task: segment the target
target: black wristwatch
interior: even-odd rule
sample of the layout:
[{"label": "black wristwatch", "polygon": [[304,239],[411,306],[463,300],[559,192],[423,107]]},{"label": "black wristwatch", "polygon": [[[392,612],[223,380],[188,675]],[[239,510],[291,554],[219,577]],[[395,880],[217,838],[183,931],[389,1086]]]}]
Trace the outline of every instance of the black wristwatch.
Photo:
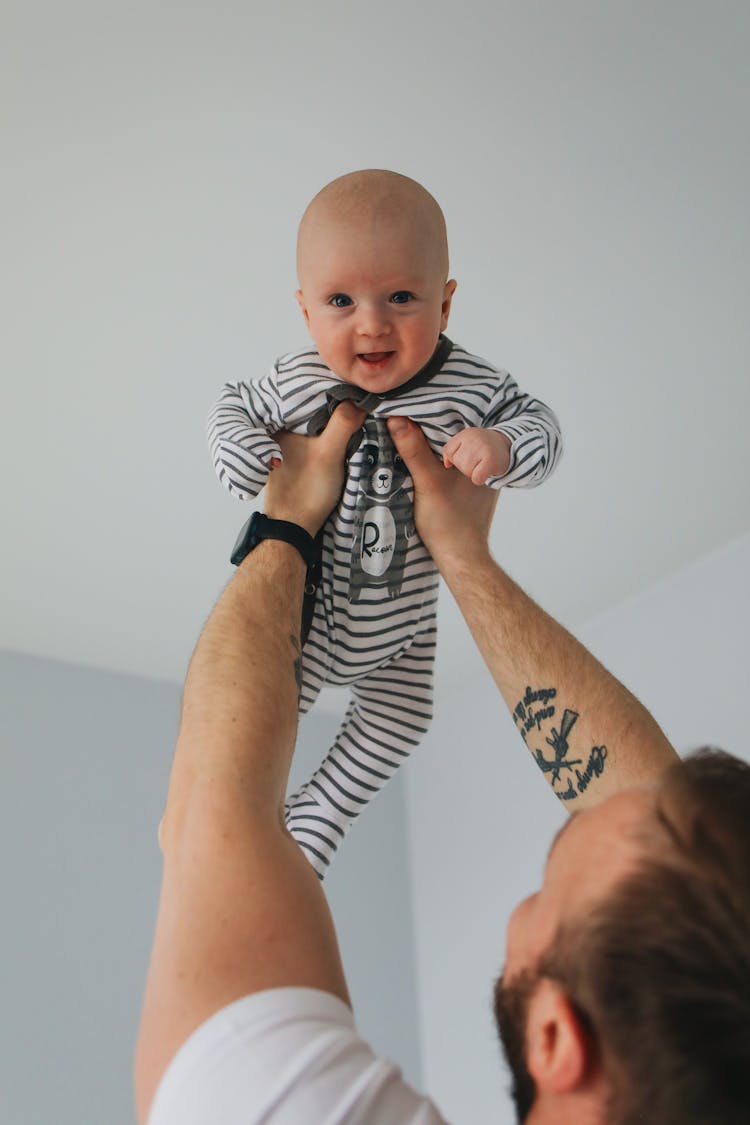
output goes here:
[{"label": "black wristwatch", "polygon": [[264,539],[275,539],[287,542],[297,548],[309,571],[318,556],[315,539],[299,525],[288,521],[270,519],[256,510],[242,528],[239,534],[229,560],[236,566]]}]

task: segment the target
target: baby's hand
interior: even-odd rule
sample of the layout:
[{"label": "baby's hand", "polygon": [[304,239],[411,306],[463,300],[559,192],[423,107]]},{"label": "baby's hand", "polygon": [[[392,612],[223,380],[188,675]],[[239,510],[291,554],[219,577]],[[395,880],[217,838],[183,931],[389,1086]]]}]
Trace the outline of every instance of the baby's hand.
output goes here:
[{"label": "baby's hand", "polygon": [[489,478],[503,475],[507,470],[510,463],[510,440],[505,434],[492,430],[470,427],[454,435],[443,447],[443,462],[446,468],[454,466],[476,485],[482,485]]}]

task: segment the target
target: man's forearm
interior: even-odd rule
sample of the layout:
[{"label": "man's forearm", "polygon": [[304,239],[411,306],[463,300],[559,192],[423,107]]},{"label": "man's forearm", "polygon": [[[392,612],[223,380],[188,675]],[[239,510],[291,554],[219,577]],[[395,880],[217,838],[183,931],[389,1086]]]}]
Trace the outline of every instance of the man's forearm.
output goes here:
[{"label": "man's forearm", "polygon": [[196,779],[232,782],[256,811],[280,812],[297,730],[300,660],[300,621],[305,568],[297,550],[288,544],[268,539],[250,554],[234,574],[204,627],[191,660],[184,691],[181,726],[175,754],[165,832],[175,803],[179,805]]},{"label": "man's forearm", "polygon": [[477,556],[444,554],[439,560],[441,571],[459,605],[476,642],[528,748],[556,794],[571,811],[596,803],[626,786],[654,781],[678,757],[651,714],[566,630],[540,608],[495,563],[486,550]]}]

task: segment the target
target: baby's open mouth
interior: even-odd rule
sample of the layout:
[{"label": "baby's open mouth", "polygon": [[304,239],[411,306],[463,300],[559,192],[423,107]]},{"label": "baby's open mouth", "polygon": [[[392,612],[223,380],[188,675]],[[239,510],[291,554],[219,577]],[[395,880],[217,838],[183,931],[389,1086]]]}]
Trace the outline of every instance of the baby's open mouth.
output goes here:
[{"label": "baby's open mouth", "polygon": [[395,353],[392,351],[381,351],[383,352],[363,353],[359,353],[357,357],[368,363],[379,363],[389,358]]}]

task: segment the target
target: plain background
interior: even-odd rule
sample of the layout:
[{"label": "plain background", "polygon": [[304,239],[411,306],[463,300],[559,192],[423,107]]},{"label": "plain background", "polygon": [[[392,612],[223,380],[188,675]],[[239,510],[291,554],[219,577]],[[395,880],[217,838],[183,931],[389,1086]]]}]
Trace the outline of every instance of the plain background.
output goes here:
[{"label": "plain background", "polygon": [[[750,291],[749,7],[723,0],[417,3],[134,1],[4,0],[0,7],[0,109],[3,125],[3,375],[9,394],[0,418],[0,480],[5,493],[1,616],[6,647],[179,683],[197,631],[226,572],[226,553],[248,511],[216,484],[205,443],[205,418],[225,381],[263,376],[275,356],[306,344],[306,331],[294,298],[296,224],[310,197],[334,176],[358,167],[392,167],[423,182],[445,208],[456,291],[449,330],[453,339],[510,372],[557,411],[566,437],[564,461],[544,488],[507,494],[493,535],[497,550],[558,615],[575,624],[748,530]],[[440,660],[445,683],[463,674],[463,651],[445,614]]]},{"label": "plain background", "polygon": [[[412,3],[285,3],[4,0],[0,4],[0,118],[3,148],[0,481],[3,499],[2,665],[3,865],[7,865],[3,971],[3,1122],[128,1121],[130,1052],[160,871],[153,835],[164,792],[182,678],[199,628],[228,573],[227,551],[247,513],[215,483],[205,446],[204,419],[224,380],[259,377],[276,355],[306,342],[293,294],[295,225],[310,197],[330,178],[357,167],[390,167],[420,179],[446,210],[457,291],[449,334],[510,372],[559,412],[567,444],[560,470],[539,491],[504,495],[492,535],[496,554],[545,606],[598,648],[686,749],[693,730],[740,753],[742,688],[724,686],[747,667],[747,532],[750,527],[749,218],[750,9],[733,2]],[[414,762],[355,830],[330,884],[362,1028],[438,1098],[455,1121],[510,1120],[486,998],[501,961],[507,908],[536,884],[559,809],[517,746],[453,603],[441,599],[437,722]],[[303,752],[312,762],[345,705],[338,693],[324,698]]]}]

